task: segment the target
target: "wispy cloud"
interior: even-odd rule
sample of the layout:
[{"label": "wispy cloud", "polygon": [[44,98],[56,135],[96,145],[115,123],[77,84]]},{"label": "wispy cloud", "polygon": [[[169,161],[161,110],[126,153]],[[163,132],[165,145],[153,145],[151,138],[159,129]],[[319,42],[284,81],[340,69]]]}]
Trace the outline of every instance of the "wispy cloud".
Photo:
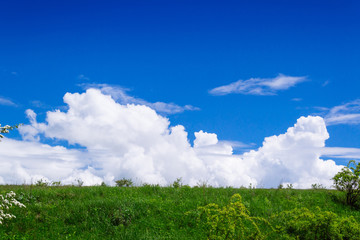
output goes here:
[{"label": "wispy cloud", "polygon": [[325,119],[327,125],[349,124],[360,124],[360,99],[356,99],[356,100],[340,105],[334,107],[329,110],[324,119]]},{"label": "wispy cloud", "polygon": [[10,106],[14,106],[14,107],[18,105],[12,101],[11,100],[0,96],[0,105]]},{"label": "wispy cloud", "polygon": [[43,109],[47,109],[51,108],[51,106],[44,103],[44,102],[38,100],[34,100],[29,103],[34,107]]},{"label": "wispy cloud", "polygon": [[153,109],[159,113],[168,114],[172,114],[181,113],[185,111],[195,111],[200,109],[191,105],[180,106],[174,103],[157,102],[153,103],[147,101],[143,99],[134,97],[129,95],[128,92],[130,91],[129,89],[111,85],[107,84],[80,84],[84,89],[95,88],[101,90],[102,93],[109,95],[111,95],[114,100],[121,104],[133,104],[144,105],[149,107]]},{"label": "wispy cloud", "polygon": [[322,156],[334,158],[357,159],[360,159],[360,149],[358,148],[353,148],[335,147],[325,147],[321,149]]},{"label": "wispy cloud", "polygon": [[88,81],[90,80],[88,77],[83,74],[80,74],[78,77],[79,80]]},{"label": "wispy cloud", "polygon": [[327,85],[331,82],[329,80],[325,81],[322,85],[322,87],[328,86]]},{"label": "wispy cloud", "polygon": [[287,76],[280,73],[277,77],[273,78],[251,78],[247,80],[239,80],[230,84],[214,88],[208,92],[212,95],[225,95],[233,93],[241,94],[256,95],[276,95],[277,91],[281,90],[285,90],[290,88],[301,82],[308,80],[305,76],[299,77]]}]

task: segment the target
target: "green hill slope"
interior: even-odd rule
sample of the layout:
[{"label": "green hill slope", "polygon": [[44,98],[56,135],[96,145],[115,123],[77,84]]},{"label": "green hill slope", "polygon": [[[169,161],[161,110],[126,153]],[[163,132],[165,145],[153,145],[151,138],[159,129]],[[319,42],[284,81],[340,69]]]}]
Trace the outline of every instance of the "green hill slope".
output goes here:
[{"label": "green hill slope", "polygon": [[[7,239],[205,239],[209,237],[216,238],[209,233],[210,226],[206,224],[206,216],[202,215],[199,208],[214,202],[220,209],[228,205],[233,194],[241,194],[242,202],[251,217],[257,217],[265,219],[271,224],[272,228],[265,224],[259,222],[258,226],[263,234],[253,238],[276,239],[295,239],[298,230],[288,224],[293,220],[297,221],[301,224],[309,224],[303,221],[312,217],[308,215],[294,219],[295,214],[301,214],[306,213],[305,207],[311,213],[319,212],[323,213],[327,211],[336,214],[336,219],[330,217],[315,221],[328,221],[329,227],[334,221],[340,225],[339,219],[346,217],[353,216],[354,218],[347,222],[342,222],[343,227],[357,228],[358,225],[350,225],[360,223],[360,212],[343,204],[339,199],[343,198],[343,193],[332,190],[255,189],[216,188],[202,187],[189,188],[185,186],[177,188],[153,186],[148,186],[123,188],[102,186],[90,187],[76,187],[72,186],[48,187],[24,186],[0,186],[0,195],[12,190],[17,194],[16,198],[27,206],[24,208],[14,208],[12,213],[16,215],[16,219],[6,220],[0,227],[0,239]],[[349,237],[339,234],[344,239],[357,239]],[[297,209],[297,213],[283,211],[289,211]],[[226,235],[221,237],[217,239],[225,239]],[[316,239],[309,236],[305,239]],[[229,235],[228,239],[236,238]],[[245,227],[250,223],[245,223]]]}]

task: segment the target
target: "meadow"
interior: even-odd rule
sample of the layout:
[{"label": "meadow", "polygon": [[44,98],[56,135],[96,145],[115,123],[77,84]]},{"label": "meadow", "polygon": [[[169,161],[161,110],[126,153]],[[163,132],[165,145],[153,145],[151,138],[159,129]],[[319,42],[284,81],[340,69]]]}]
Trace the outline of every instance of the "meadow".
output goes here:
[{"label": "meadow", "polygon": [[[177,185],[166,187],[161,187],[157,185],[147,185],[135,187],[123,187],[93,186],[89,187],[69,186],[1,185],[0,194],[4,194],[12,190],[16,193],[16,199],[25,204],[27,208],[12,208],[12,214],[17,215],[15,219],[6,220],[0,227],[0,239],[7,239],[298,239],[358,239],[359,233],[360,211],[343,203],[344,193],[335,190],[317,189],[300,190],[294,189],[280,189],[228,188],[214,188],[207,186],[192,187]],[[238,206],[249,215],[240,214],[238,219],[232,208],[226,208],[235,194],[240,194],[241,202],[234,203],[233,207]],[[262,234],[255,234],[247,233],[247,229],[257,228]],[[235,216],[234,225],[229,219]],[[253,221],[257,224],[254,228]]]}]

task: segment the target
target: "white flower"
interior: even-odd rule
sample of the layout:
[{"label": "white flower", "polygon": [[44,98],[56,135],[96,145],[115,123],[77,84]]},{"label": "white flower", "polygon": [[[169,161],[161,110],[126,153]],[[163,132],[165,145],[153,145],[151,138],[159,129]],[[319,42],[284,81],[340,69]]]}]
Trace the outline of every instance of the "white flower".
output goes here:
[{"label": "white flower", "polygon": [[[26,207],[26,206],[15,199],[16,195],[13,191],[12,191],[4,195],[6,196],[0,195],[0,224],[4,223],[3,222],[3,220],[8,219],[16,218],[16,216],[10,213],[6,213],[8,212],[3,210],[8,210],[14,206],[22,207]],[[2,128],[1,131],[3,132]]]}]

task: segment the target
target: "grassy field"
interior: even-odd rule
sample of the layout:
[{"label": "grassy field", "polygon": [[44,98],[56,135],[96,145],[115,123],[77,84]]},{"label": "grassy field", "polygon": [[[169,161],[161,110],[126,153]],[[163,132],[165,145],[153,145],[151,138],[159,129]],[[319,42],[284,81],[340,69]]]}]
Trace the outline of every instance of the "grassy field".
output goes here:
[{"label": "grassy field", "polygon": [[[177,188],[153,186],[131,187],[114,187],[100,186],[86,187],[64,186],[55,187],[21,186],[11,186],[5,185],[0,187],[0,195],[12,190],[17,194],[16,198],[27,206],[24,208],[14,208],[12,212],[18,218],[5,221],[0,227],[0,233],[1,239],[208,239],[209,230],[204,221],[200,219],[199,207],[214,203],[220,207],[228,205],[231,197],[237,193],[241,195],[243,204],[248,210],[250,216],[261,217],[267,220],[275,229],[285,223],[279,216],[281,212],[304,207],[314,212],[318,211],[317,207],[324,211],[331,211],[340,217],[353,216],[356,222],[360,222],[360,212],[345,205],[338,199],[343,199],[343,193],[332,190],[305,190],[283,189],[244,189],[200,187],[191,188],[186,186]],[[281,233],[274,231],[267,226],[261,225],[260,230],[267,234],[262,237],[268,239],[292,239],[291,231]]]}]

